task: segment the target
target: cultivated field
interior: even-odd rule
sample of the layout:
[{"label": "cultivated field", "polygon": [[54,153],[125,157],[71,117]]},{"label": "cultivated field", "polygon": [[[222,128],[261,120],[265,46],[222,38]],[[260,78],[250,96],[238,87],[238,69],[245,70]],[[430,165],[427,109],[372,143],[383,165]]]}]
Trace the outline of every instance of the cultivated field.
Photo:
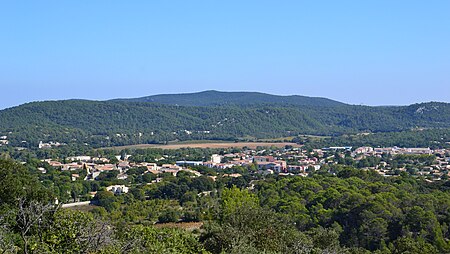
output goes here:
[{"label": "cultivated field", "polygon": [[269,146],[273,146],[281,148],[287,145],[290,145],[294,147],[298,147],[301,146],[295,143],[285,142],[204,142],[200,143],[177,143],[164,145],[146,144],[133,145],[112,147],[106,148],[104,149],[113,149],[117,150],[128,149],[139,149],[152,148],[169,149],[192,148],[229,148],[234,147],[239,148],[246,147],[254,149],[259,146],[265,147]]}]

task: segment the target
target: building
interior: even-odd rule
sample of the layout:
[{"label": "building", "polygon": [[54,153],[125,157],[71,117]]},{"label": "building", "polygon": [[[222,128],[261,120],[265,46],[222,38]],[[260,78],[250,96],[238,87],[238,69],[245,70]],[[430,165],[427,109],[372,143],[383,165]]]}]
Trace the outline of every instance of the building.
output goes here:
[{"label": "building", "polygon": [[217,154],[213,154],[211,157],[211,162],[217,164],[221,163],[222,161],[223,156]]},{"label": "building", "polygon": [[198,166],[203,165],[203,162],[201,161],[176,161],[176,165],[181,166]]},{"label": "building", "polygon": [[343,151],[341,150],[346,151],[351,151],[352,147],[350,146],[344,146],[342,147],[334,147],[322,148],[322,150],[327,150],[336,151],[340,150]]},{"label": "building", "polygon": [[89,156],[73,156],[71,157],[67,157],[66,160],[71,161],[81,161],[86,162],[91,161],[91,157]]},{"label": "building", "polygon": [[274,162],[275,160],[273,156],[254,156],[253,158],[253,162],[256,163],[257,163]]},{"label": "building", "polygon": [[108,192],[109,191],[110,191],[114,193],[115,194],[119,195],[123,193],[128,193],[129,189],[129,188],[124,185],[111,185],[113,186],[109,186],[106,188]]},{"label": "building", "polygon": [[286,162],[284,161],[274,161],[270,162],[257,162],[256,164],[258,168],[258,170],[265,170],[270,169],[278,173],[286,171],[287,167]]}]

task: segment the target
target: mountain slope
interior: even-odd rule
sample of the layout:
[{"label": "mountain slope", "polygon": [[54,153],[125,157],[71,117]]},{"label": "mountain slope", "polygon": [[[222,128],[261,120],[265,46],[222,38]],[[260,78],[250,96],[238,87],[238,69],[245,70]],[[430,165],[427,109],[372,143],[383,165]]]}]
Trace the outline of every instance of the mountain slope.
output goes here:
[{"label": "mountain slope", "polygon": [[279,105],[260,104],[243,107],[231,105],[201,107],[187,106],[179,106],[140,102],[67,100],[30,103],[0,111],[0,136],[6,135],[12,146],[36,147],[39,141],[53,141],[82,144],[87,143],[93,147],[146,143],[159,143],[172,140],[213,139],[223,139],[232,140],[244,137],[266,138],[288,136],[301,134],[334,135],[363,132],[388,132],[406,130],[413,128],[450,128],[450,103],[424,103],[401,107],[337,106],[330,107]]},{"label": "mountain slope", "polygon": [[211,90],[196,93],[174,94],[166,94],[156,95],[138,98],[124,99],[117,99],[112,101],[133,102],[151,102],[165,104],[185,106],[207,106],[230,105],[252,105],[265,103],[269,103],[273,105],[286,105],[309,106],[342,106],[347,104],[325,98],[301,96],[297,95],[285,96],[274,95],[256,92],[224,92]]}]

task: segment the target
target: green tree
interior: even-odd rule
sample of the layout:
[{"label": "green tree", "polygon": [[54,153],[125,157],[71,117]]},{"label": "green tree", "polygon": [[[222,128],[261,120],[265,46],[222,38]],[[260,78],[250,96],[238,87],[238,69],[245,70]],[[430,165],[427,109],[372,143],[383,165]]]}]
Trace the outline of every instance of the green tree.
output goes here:
[{"label": "green tree", "polygon": [[[44,235],[44,243],[46,248],[53,253],[90,253],[99,251],[114,243],[112,226],[98,218],[94,218],[92,214],[83,212],[63,209],[61,209],[53,216],[53,222]],[[45,249],[41,245],[40,250]]]},{"label": "green tree", "polygon": [[94,199],[95,200],[98,202],[98,205],[103,207],[109,212],[110,212],[119,208],[119,203],[117,203],[117,199],[112,192],[106,191],[98,191],[95,196]]}]

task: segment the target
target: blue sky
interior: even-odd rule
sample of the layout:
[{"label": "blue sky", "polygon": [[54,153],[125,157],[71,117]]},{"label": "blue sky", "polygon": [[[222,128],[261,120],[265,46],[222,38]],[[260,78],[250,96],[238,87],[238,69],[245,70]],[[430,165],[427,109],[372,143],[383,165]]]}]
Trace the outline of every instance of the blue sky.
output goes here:
[{"label": "blue sky", "polygon": [[353,104],[380,105],[400,105],[426,101],[450,101],[450,0],[416,1],[412,0],[322,1],[250,1],[188,1],[184,0],[162,1],[117,1],[111,0],[41,1],[0,1],[0,109],[31,101],[74,98],[93,99],[105,99],[121,97],[138,97],[162,93],[192,92],[212,89],[226,91],[257,91],[283,95],[292,94],[326,97]]}]

